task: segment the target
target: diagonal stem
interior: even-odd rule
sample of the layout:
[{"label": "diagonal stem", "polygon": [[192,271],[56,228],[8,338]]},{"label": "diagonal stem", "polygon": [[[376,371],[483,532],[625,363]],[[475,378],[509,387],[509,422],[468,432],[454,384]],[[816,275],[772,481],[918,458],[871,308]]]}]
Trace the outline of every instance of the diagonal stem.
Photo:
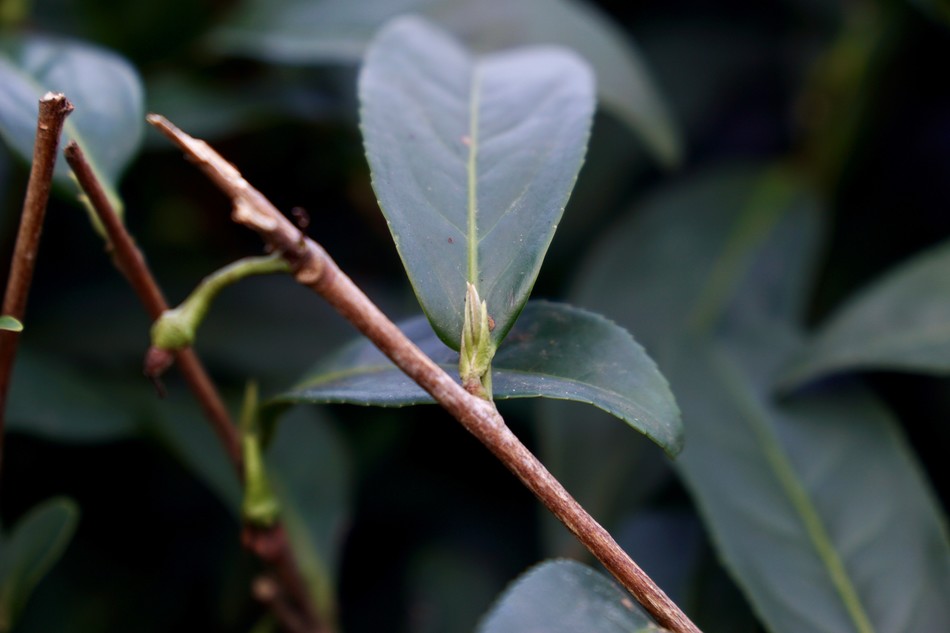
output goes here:
[{"label": "diagonal stem", "polygon": [[419,349],[389,320],[336,264],[319,244],[307,238],[260,193],[243,178],[235,167],[226,161],[205,142],[188,136],[161,116],[149,115],[148,120],[182,149],[233,202],[233,219],[257,232],[272,251],[281,253],[292,267],[297,281],[321,295],[362,333],[502,461],[632,594],[661,626],[675,633],[700,633],[698,629],[616,542],[570,495],[556,479],[508,428],[493,404],[469,393]]},{"label": "diagonal stem", "polygon": [[[63,94],[47,93],[40,100],[33,159],[12,261],[2,307],[2,314],[11,316],[22,321],[25,313],[29,289],[31,284],[48,201],[51,189],[59,141],[66,117],[74,108]],[[19,338],[19,332],[1,330],[0,335],[0,464],[2,464],[2,454],[6,405]]]}]

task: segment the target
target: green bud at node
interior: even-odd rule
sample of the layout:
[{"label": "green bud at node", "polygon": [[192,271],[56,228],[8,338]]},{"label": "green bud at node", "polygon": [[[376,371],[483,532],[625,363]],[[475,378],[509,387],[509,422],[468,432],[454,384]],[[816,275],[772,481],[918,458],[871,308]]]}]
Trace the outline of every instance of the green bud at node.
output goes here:
[{"label": "green bud at node", "polygon": [[258,428],[258,392],[256,383],[250,382],[247,387],[241,413],[240,426],[242,440],[245,480],[244,498],[242,504],[242,516],[245,522],[257,527],[270,527],[276,522],[280,513],[279,501],[268,479]]},{"label": "green bud at node", "polygon": [[460,351],[459,371],[463,386],[470,392],[491,401],[491,361],[495,352],[495,347],[491,337],[492,322],[488,314],[486,302],[480,300],[477,290],[473,284],[467,282],[467,289],[463,320],[463,327]]}]

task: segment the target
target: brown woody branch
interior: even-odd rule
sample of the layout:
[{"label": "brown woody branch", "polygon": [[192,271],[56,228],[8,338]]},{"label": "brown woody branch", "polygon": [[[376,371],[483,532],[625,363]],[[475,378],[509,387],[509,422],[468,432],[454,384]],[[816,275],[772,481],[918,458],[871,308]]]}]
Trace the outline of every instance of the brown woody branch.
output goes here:
[{"label": "brown woody branch", "polygon": [[[66,117],[74,108],[63,94],[47,93],[40,100],[33,159],[19,227],[2,307],[2,314],[11,316],[22,321],[25,314],[29,289],[31,284],[56,161],[58,144]],[[19,338],[19,332],[1,330],[0,335],[0,464],[2,457],[6,404]]]},{"label": "brown woody branch", "polygon": [[[105,229],[116,265],[128,280],[153,322],[169,307],[141,252],[113,208],[79,146],[75,143],[69,143],[64,150],[67,161]],[[326,633],[330,630],[320,619],[312,603],[312,599],[292,553],[283,525],[279,522],[265,529],[246,526],[241,538],[244,546],[274,570],[276,578],[281,584],[275,598],[268,602],[277,618],[288,631],[308,633]],[[178,351],[174,358],[188,385],[222,444],[240,479],[244,480],[244,463],[239,433],[221,397],[194,350],[189,348]]]},{"label": "brown woody branch", "polygon": [[[105,229],[116,265],[129,282],[149,316],[154,321],[169,307],[142,254],[116,213],[81,149],[75,142],[70,142],[64,150],[67,161]],[[195,352],[189,348],[178,352],[177,362],[189,386],[226,451],[240,478],[243,478],[243,462],[240,439],[236,428],[221,398]]]},{"label": "brown woody branch", "polygon": [[327,301],[502,461],[636,598],[660,625],[676,633],[699,633],[699,629],[686,616],[622,549],[604,528],[589,515],[508,428],[493,404],[469,393],[412,343],[339,268],[319,244],[306,237],[236,170],[205,142],[188,136],[161,116],[149,115],[148,120],[182,149],[233,201],[233,219],[258,233],[270,249],[283,254],[299,282],[323,296]]}]

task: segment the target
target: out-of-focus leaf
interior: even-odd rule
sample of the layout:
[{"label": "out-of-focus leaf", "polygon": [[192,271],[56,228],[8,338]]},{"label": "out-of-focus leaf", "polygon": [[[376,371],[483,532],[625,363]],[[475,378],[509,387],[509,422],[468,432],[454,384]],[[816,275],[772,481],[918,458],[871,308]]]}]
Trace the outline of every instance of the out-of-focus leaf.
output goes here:
[{"label": "out-of-focus leaf", "polygon": [[61,442],[101,442],[145,435],[155,440],[190,469],[235,514],[240,506],[240,487],[232,467],[215,435],[201,415],[199,408],[182,392],[182,403],[176,398],[161,400],[143,377],[135,375],[128,380],[116,379],[104,373],[80,371],[53,358],[24,349],[18,356],[11,385],[7,416],[9,430]]},{"label": "out-of-focus leaf", "polygon": [[[865,392],[848,388],[778,404],[770,395],[776,373],[800,341],[794,326],[816,240],[813,201],[790,180],[775,172],[765,177],[720,174],[680,186],[680,190],[659,197],[601,247],[578,284],[581,300],[612,313],[663,352],[659,358],[683,409],[687,446],[676,463],[700,508],[723,559],[772,631],[938,631],[950,618],[950,606],[940,595],[950,583],[950,549],[937,506],[892,418]],[[659,323],[651,311],[678,317]],[[617,302],[627,292],[637,301]],[[622,260],[626,268],[611,267]]]},{"label": "out-of-focus leaf", "polygon": [[154,396],[143,427],[144,432],[177,459],[221,501],[224,506],[236,516],[240,516],[242,491],[236,472],[219,439],[202,415],[198,406],[186,393],[182,393],[182,402],[163,401]]},{"label": "out-of-focus leaf", "polygon": [[[671,455],[681,448],[678,409],[665,381],[653,362],[627,332],[604,318],[569,306],[537,301],[528,304],[515,327],[493,361],[493,392],[496,399],[542,397],[576,401],[592,404],[623,420],[655,441]],[[358,340],[318,366],[295,388],[277,398],[276,402],[342,402],[367,405],[400,406],[432,402],[431,398],[409,379],[366,340]],[[402,324],[403,331],[431,358],[451,374],[457,374],[458,354],[442,344],[421,316]]]},{"label": "out-of-focus leaf", "polygon": [[942,21],[946,24],[950,24],[950,3],[946,0],[910,0],[911,3],[930,16],[934,18]]},{"label": "out-of-focus leaf", "polygon": [[[210,84],[181,74],[169,73],[150,78],[147,85],[148,111],[160,113],[193,136],[207,140],[248,132],[288,117],[310,120],[349,113],[326,87],[313,84],[313,78],[302,71],[251,77],[247,79]],[[162,149],[169,149],[168,140],[155,133],[146,137],[146,143]],[[352,92],[351,81],[345,85]]]},{"label": "out-of-focus leaf", "polygon": [[[139,147],[143,133],[144,121],[142,85],[134,69],[123,59],[109,51],[76,41],[37,36],[0,38],[0,120],[0,133],[17,154],[28,161],[32,158],[39,99],[48,91],[64,93],[76,109],[65,122],[63,145],[71,139],[80,145],[113,201],[119,201],[116,187],[120,174]],[[60,155],[53,178],[62,185],[69,181],[69,169]]]},{"label": "out-of-focus leaf", "polygon": [[833,372],[861,369],[902,370],[941,374],[950,373],[950,244],[943,244],[902,265],[852,298],[820,328],[805,348],[795,355],[782,380],[783,387],[792,387]]},{"label": "out-of-focus leaf", "polygon": [[408,574],[409,608],[413,614],[412,630],[417,633],[434,633],[442,631],[472,631],[488,606],[493,602],[504,579],[497,579],[482,552],[468,551],[459,543],[452,542],[432,546],[414,555]]},{"label": "out-of-focus leaf", "polygon": [[[723,556],[762,615],[775,631],[825,630],[834,631],[934,631],[950,619],[950,608],[940,595],[950,584],[950,552],[935,503],[890,415],[864,392],[844,389],[779,406],[768,398],[775,367],[797,343],[779,327],[764,327],[761,332],[748,332],[726,345],[690,345],[676,364],[674,383],[691,396],[683,411],[693,423],[686,424],[696,449],[684,452],[679,465],[703,511]],[[878,595],[892,596],[882,603]]]},{"label": "out-of-focus leaf", "polygon": [[494,320],[493,341],[498,344],[510,329],[528,297],[583,160],[594,107],[593,80],[586,65],[569,51],[543,47],[474,58],[446,34],[424,21],[409,17],[397,19],[382,31],[369,50],[360,78],[361,124],[374,187],[418,299],[438,335],[453,349],[460,344],[467,281],[474,284]]},{"label": "out-of-focus leaf", "polygon": [[72,500],[58,496],[34,508],[18,521],[11,532],[0,537],[0,632],[10,631],[34,588],[60,557],[71,539],[79,520],[79,509]]},{"label": "out-of-focus leaf", "polygon": [[11,383],[7,414],[8,430],[42,436],[56,441],[89,442],[114,440],[134,435],[141,427],[141,402],[126,389],[131,381],[107,380],[105,376],[78,369],[64,363],[59,359],[22,349],[18,355]]},{"label": "out-of-focus leaf", "polygon": [[274,486],[281,500],[281,517],[288,531],[297,562],[308,583],[319,611],[331,619],[335,618],[337,571],[344,527],[349,514],[350,470],[345,448],[325,421],[314,415],[313,409],[296,408],[282,420],[267,455],[269,470],[274,478]]},{"label": "out-of-focus leaf", "polygon": [[659,632],[664,630],[651,621],[632,598],[611,581],[591,568],[573,561],[559,560],[543,563],[528,571],[505,592],[476,630],[480,633],[524,633],[528,631],[544,631],[548,633],[574,633],[578,631],[602,633],[638,633]]},{"label": "out-of-focus leaf", "polygon": [[486,52],[526,45],[555,44],[572,48],[586,58],[596,71],[599,95],[605,106],[632,128],[661,162],[672,164],[679,160],[681,152],[679,134],[640,54],[631,39],[590,3],[579,0],[481,0],[474,2],[463,0],[283,0],[277,2],[246,0],[227,22],[213,34],[213,43],[221,50],[284,63],[356,62],[361,58],[377,30],[394,17],[408,13],[420,14],[446,27],[476,50]]}]

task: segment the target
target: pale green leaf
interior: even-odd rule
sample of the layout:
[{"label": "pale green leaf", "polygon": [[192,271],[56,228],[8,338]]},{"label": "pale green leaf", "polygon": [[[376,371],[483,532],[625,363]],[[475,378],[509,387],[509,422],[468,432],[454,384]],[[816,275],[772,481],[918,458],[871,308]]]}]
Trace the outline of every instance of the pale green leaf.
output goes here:
[{"label": "pale green leaf", "polygon": [[399,18],[383,30],[371,46],[360,79],[361,121],[374,187],[414,289],[436,332],[449,347],[459,348],[466,282],[473,282],[496,325],[491,335],[496,344],[506,336],[526,301],[582,163],[594,108],[593,80],[586,65],[569,51],[538,47],[474,58],[448,35],[416,18]]},{"label": "pale green leaf", "polygon": [[[39,98],[48,91],[63,93],[76,109],[67,119],[60,148],[72,139],[78,143],[112,199],[117,200],[116,186],[122,171],[137,151],[144,131],[143,91],[138,75],[126,61],[110,51],[72,40],[38,36],[9,37],[0,37],[0,135],[21,158],[28,161],[32,159]],[[69,183],[69,168],[60,154],[53,179],[61,185]]]},{"label": "pale green leaf", "polygon": [[[588,403],[605,410],[652,439],[669,453],[674,455],[681,447],[679,412],[665,380],[652,361],[626,331],[601,317],[569,306],[533,301],[528,303],[520,319],[494,358],[492,380],[495,399],[543,397]],[[359,340],[315,367],[295,388],[277,398],[276,402],[340,402],[369,405],[400,406],[432,402],[431,398],[367,341]],[[423,318],[419,317],[402,324],[402,329],[420,348],[451,375],[457,375],[458,354],[441,343]]]}]

